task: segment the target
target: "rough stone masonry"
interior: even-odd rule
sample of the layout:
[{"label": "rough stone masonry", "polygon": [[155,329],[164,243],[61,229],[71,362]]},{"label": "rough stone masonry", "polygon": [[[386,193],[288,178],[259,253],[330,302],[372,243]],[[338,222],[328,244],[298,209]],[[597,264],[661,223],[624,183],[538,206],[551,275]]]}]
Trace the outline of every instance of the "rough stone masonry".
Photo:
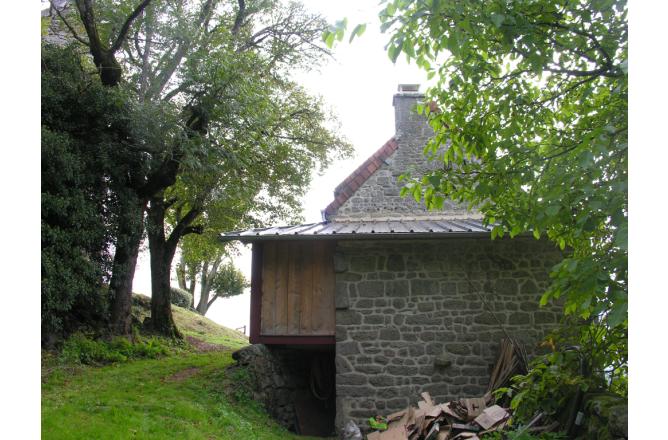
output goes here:
[{"label": "rough stone masonry", "polygon": [[358,241],[339,242],[335,259],[336,281],[336,366],[337,427],[352,419],[362,427],[370,416],[402,410],[410,403],[415,404],[420,393],[426,390],[439,402],[465,397],[479,397],[485,393],[490,373],[497,356],[499,343],[504,334],[499,322],[510,335],[525,343],[530,354],[537,342],[557,323],[560,315],[556,307],[544,309],[538,306],[540,296],[547,286],[549,269],[563,257],[552,244],[531,238],[499,239],[454,238],[435,240]]},{"label": "rough stone masonry", "polygon": [[[562,258],[561,253],[548,242],[525,237],[492,240],[485,237],[419,240],[339,241],[335,260],[336,282],[336,364],[337,426],[342,427],[350,418],[363,427],[368,417],[403,409],[410,403],[415,404],[420,392],[427,391],[440,403],[462,397],[477,397],[484,394],[504,331],[523,342],[530,353],[540,339],[555,326],[560,315],[557,305],[539,310],[539,298],[548,286],[550,268]],[[481,214],[447,200],[441,212],[427,211],[423,204],[400,196],[399,176],[408,170],[418,177],[438,166],[438,161],[425,161],[423,149],[433,132],[424,118],[413,111],[423,97],[415,88],[401,86],[394,98],[397,149],[382,165],[330,218],[337,221],[356,220],[427,219],[477,217]]]}]

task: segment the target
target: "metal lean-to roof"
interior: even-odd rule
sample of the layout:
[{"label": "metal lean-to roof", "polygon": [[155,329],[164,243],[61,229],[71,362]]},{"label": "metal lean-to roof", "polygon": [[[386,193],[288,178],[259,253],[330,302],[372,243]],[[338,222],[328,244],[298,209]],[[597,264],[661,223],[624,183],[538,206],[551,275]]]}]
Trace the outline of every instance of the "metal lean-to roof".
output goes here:
[{"label": "metal lean-to roof", "polygon": [[238,240],[244,242],[249,242],[271,240],[303,240],[326,239],[372,239],[395,238],[428,238],[474,236],[484,237],[489,235],[492,226],[484,226],[479,218],[443,219],[411,219],[354,221],[338,222],[326,222],[287,226],[253,229],[224,233],[220,235],[221,241],[229,241]]}]

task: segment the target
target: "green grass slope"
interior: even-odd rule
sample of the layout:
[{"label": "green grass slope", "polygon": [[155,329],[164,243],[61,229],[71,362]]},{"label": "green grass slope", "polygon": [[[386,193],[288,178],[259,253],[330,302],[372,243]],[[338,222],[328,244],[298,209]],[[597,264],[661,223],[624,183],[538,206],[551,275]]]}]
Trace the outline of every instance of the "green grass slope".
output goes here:
[{"label": "green grass slope", "polygon": [[238,403],[230,396],[224,384],[230,380],[226,375],[225,367],[232,363],[231,352],[219,351],[158,359],[136,361],[97,368],[88,368],[73,376],[53,374],[42,388],[42,439],[279,439],[304,438],[293,435],[277,425],[253,402],[245,401]]},{"label": "green grass slope", "polygon": [[[176,306],[172,305],[172,311],[175,322],[177,326],[184,336],[190,336],[209,344],[223,345],[232,349],[238,349],[249,344],[248,338],[238,331],[230,329],[220,325],[209,319],[195,312]],[[133,315],[141,321],[150,314],[150,298],[140,294],[133,294]]]},{"label": "green grass slope", "polygon": [[[288,432],[276,424],[260,407],[230,385],[240,379],[237,372],[233,378],[226,368],[233,363],[231,351],[248,343],[242,335],[186,310],[174,306],[174,317],[182,332],[208,344],[203,351],[194,352],[198,345],[185,350],[174,350],[172,354],[158,359],[146,359],[121,362],[101,367],[93,367],[61,365],[44,376],[42,387],[42,439],[260,439],[305,439]],[[136,309],[143,309],[141,305],[134,304]]]}]

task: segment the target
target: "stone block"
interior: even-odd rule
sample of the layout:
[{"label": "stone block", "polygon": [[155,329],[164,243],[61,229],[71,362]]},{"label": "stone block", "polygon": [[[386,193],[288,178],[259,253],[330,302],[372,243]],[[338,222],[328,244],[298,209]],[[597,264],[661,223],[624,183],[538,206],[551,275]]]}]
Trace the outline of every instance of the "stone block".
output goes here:
[{"label": "stone block", "polygon": [[508,322],[511,325],[523,325],[531,323],[530,314],[528,313],[516,312],[518,313],[512,313],[509,315]]},{"label": "stone block", "polygon": [[358,283],[357,288],[358,293],[360,297],[373,298],[378,297],[382,297],[384,294],[384,283],[381,281],[363,281]]},{"label": "stone block", "polygon": [[348,264],[343,254],[337,251],[334,255],[333,259],[334,269],[335,273],[341,273],[347,271],[348,267]]},{"label": "stone block", "polygon": [[336,325],[357,325],[361,324],[362,320],[362,315],[358,312],[349,309],[347,310],[337,310],[335,317],[336,321]]},{"label": "stone block", "polygon": [[364,324],[368,324],[375,325],[384,324],[384,315],[376,314],[372,315],[365,315],[363,319]]},{"label": "stone block", "polygon": [[352,272],[359,273],[374,272],[376,269],[376,257],[372,255],[366,255],[363,257],[351,257],[350,262],[349,270]]},{"label": "stone block", "polygon": [[350,307],[350,302],[348,292],[348,284],[340,282],[341,283],[336,283],[335,288],[335,309],[346,309]]},{"label": "stone block", "polygon": [[400,340],[401,336],[400,332],[395,328],[384,328],[386,329],[381,329],[379,333],[379,339],[383,341],[395,341]]},{"label": "stone block", "polygon": [[517,281],[511,278],[501,278],[496,281],[494,289],[494,293],[501,295],[518,295],[518,288]]},{"label": "stone block", "polygon": [[388,297],[408,297],[410,292],[409,287],[409,282],[405,280],[396,280],[392,281],[388,281],[386,287],[385,292]]},{"label": "stone block", "polygon": [[440,289],[439,282],[435,280],[428,280],[416,279],[411,281],[411,296],[436,295],[440,294]]},{"label": "stone block", "polygon": [[337,385],[365,385],[369,382],[367,376],[362,374],[350,373],[345,374],[337,374],[336,381]]},{"label": "stone block", "polygon": [[369,384],[375,387],[387,387],[395,385],[395,377],[390,375],[384,374],[377,374],[369,377]]},{"label": "stone block", "polygon": [[535,282],[533,280],[529,279],[524,282],[521,286],[520,290],[520,294],[525,295],[534,295],[538,293],[539,289]]},{"label": "stone block", "polygon": [[389,374],[399,376],[410,376],[414,375],[418,373],[418,368],[413,366],[397,365],[391,365],[386,367],[386,372]]},{"label": "stone block", "polygon": [[404,255],[390,255],[387,260],[387,270],[390,271],[400,272],[405,271],[406,265],[405,267]]},{"label": "stone block", "polygon": [[534,322],[537,324],[552,324],[557,322],[557,317],[555,313],[544,311],[538,311],[534,313]]},{"label": "stone block", "polygon": [[464,343],[446,343],[445,348],[447,351],[456,355],[469,355],[471,352],[471,345]]},{"label": "stone block", "polygon": [[358,354],[360,353],[359,348],[359,344],[353,340],[349,342],[340,342],[336,343],[336,351],[337,355],[341,355],[345,356],[349,355]]}]

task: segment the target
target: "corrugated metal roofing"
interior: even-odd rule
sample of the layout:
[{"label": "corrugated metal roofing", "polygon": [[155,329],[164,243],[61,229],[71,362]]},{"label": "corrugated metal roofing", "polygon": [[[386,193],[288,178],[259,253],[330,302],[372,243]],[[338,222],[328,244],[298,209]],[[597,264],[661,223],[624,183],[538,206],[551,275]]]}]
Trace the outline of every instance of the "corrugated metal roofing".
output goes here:
[{"label": "corrugated metal roofing", "polygon": [[479,218],[459,218],[461,219],[435,220],[424,220],[420,219],[410,220],[375,220],[350,222],[324,222],[299,225],[252,229],[241,231],[234,231],[221,234],[220,239],[224,241],[238,240],[248,242],[269,240],[310,239],[329,239],[400,238],[419,238],[443,236],[469,236],[473,235],[484,236],[489,235],[492,226],[484,226]]}]

